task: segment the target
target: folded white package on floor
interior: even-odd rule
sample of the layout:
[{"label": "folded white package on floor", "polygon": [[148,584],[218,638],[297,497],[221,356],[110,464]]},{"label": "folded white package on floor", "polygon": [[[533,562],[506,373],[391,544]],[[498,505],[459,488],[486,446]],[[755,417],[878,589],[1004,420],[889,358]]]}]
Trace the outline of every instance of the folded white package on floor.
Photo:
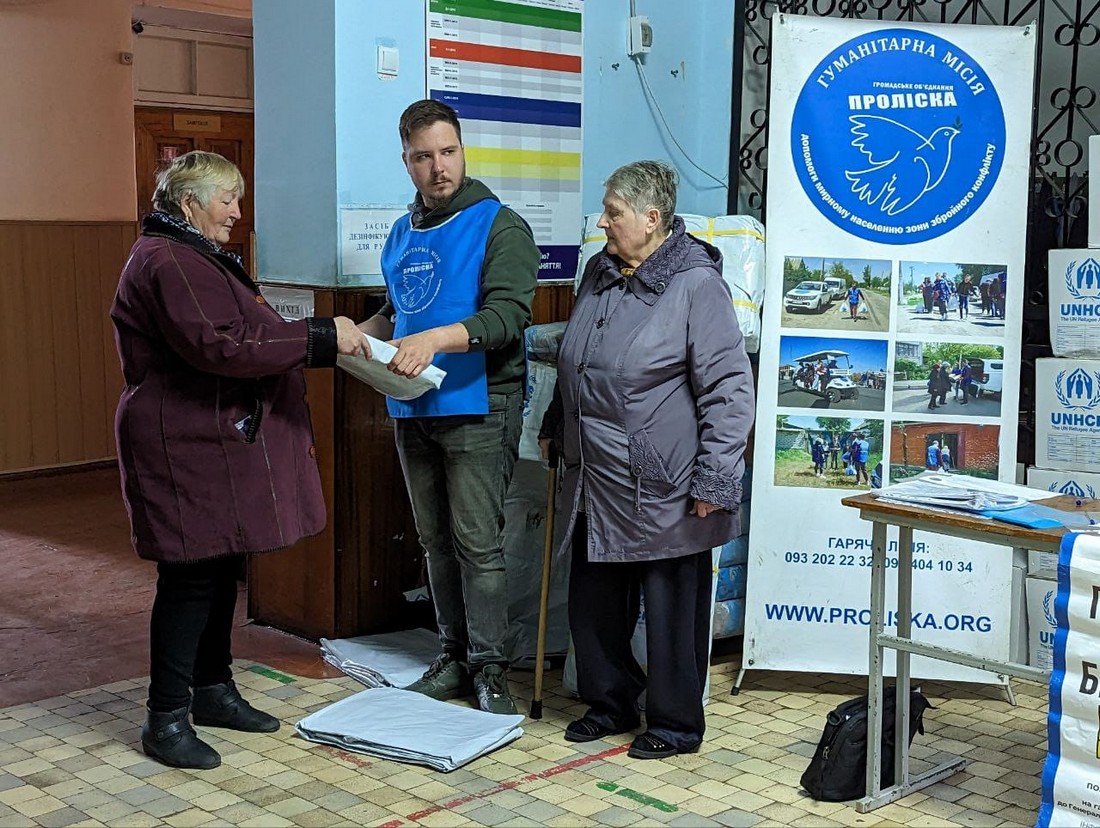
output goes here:
[{"label": "folded white package on floor", "polygon": [[320,639],[323,659],[368,687],[405,687],[420,678],[441,650],[437,633],[421,628],[396,632],[336,640]]},{"label": "folded white package on floor", "polygon": [[499,715],[439,701],[418,693],[390,687],[362,691],[309,715],[296,724],[296,730],[305,739],[369,755],[426,765],[441,771],[449,772],[522,736],[522,715]]}]

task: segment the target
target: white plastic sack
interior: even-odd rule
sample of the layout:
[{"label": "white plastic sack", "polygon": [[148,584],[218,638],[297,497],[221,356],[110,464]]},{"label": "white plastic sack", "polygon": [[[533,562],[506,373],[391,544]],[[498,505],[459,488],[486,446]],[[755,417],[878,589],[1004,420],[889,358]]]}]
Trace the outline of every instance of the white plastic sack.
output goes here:
[{"label": "white plastic sack", "polygon": [[555,364],[532,360],[527,363],[527,383],[524,397],[522,427],[519,445],[519,459],[542,462],[538,441],[538,436],[544,415],[552,400],[557,378],[557,369]]},{"label": "white plastic sack", "polygon": [[[730,288],[739,325],[745,338],[746,350],[751,353],[759,351],[760,315],[763,302],[765,279],[765,239],[763,226],[754,217],[739,215],[710,217],[688,214],[681,214],[689,233],[717,247],[723,255],[723,277]],[[579,266],[575,280],[576,290],[589,259],[604,248],[607,240],[606,235],[597,225],[600,214],[585,215]]]},{"label": "white plastic sack", "polygon": [[[547,487],[549,472],[544,462],[519,459],[504,504],[504,549],[508,591],[508,633],[505,645],[506,655],[513,666],[528,669],[536,664],[538,621],[547,515]],[[561,655],[566,652],[568,643],[567,595],[568,573],[568,556],[555,556],[551,570],[545,648],[547,656]],[[564,540],[565,522],[560,520],[554,526],[554,549],[558,548]]]}]

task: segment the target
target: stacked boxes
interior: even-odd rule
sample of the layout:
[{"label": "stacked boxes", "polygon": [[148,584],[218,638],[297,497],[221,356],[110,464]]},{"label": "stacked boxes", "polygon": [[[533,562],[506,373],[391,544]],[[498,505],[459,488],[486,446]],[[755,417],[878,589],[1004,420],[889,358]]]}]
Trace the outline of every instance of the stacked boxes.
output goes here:
[{"label": "stacked boxes", "polygon": [[[1100,304],[1100,204],[1100,135],[1089,140],[1090,194],[1089,249],[1051,250],[1048,255],[1049,312],[1051,345],[1056,358],[1036,361],[1036,466],[1028,471],[1028,486],[1074,497],[1086,503],[1100,492]],[[1058,566],[1057,555],[1030,552],[1026,586],[1028,615],[1030,664],[1050,668],[1055,622],[1053,608]],[[1100,513],[1100,501],[1091,512]]]}]

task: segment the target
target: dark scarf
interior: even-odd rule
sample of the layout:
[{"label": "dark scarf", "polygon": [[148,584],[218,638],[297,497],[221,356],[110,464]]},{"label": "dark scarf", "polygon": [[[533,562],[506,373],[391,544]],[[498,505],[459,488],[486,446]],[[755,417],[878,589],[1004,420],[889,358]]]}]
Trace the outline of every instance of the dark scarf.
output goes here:
[{"label": "dark scarf", "polygon": [[225,250],[219,245],[206,237],[187,221],[163,211],[156,211],[145,216],[142,225],[143,232],[169,236],[186,242],[205,252],[221,257],[230,258],[243,272],[243,260],[238,254]]}]

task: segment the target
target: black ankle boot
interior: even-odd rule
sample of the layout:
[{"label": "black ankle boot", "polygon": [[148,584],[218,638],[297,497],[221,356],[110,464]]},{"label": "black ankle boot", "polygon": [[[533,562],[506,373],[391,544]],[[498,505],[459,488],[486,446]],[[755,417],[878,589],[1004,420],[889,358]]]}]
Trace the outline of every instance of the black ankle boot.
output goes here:
[{"label": "black ankle boot", "polygon": [[278,719],[251,706],[241,695],[232,680],[226,683],[194,688],[193,700],[191,710],[195,725],[222,727],[245,732],[269,733],[277,731],[281,725]]},{"label": "black ankle boot", "polygon": [[142,746],[146,755],[172,767],[195,769],[212,769],[221,765],[221,758],[214,749],[198,738],[188,718],[188,707],[184,707],[168,712],[157,712],[149,710],[146,722],[142,728]]}]

